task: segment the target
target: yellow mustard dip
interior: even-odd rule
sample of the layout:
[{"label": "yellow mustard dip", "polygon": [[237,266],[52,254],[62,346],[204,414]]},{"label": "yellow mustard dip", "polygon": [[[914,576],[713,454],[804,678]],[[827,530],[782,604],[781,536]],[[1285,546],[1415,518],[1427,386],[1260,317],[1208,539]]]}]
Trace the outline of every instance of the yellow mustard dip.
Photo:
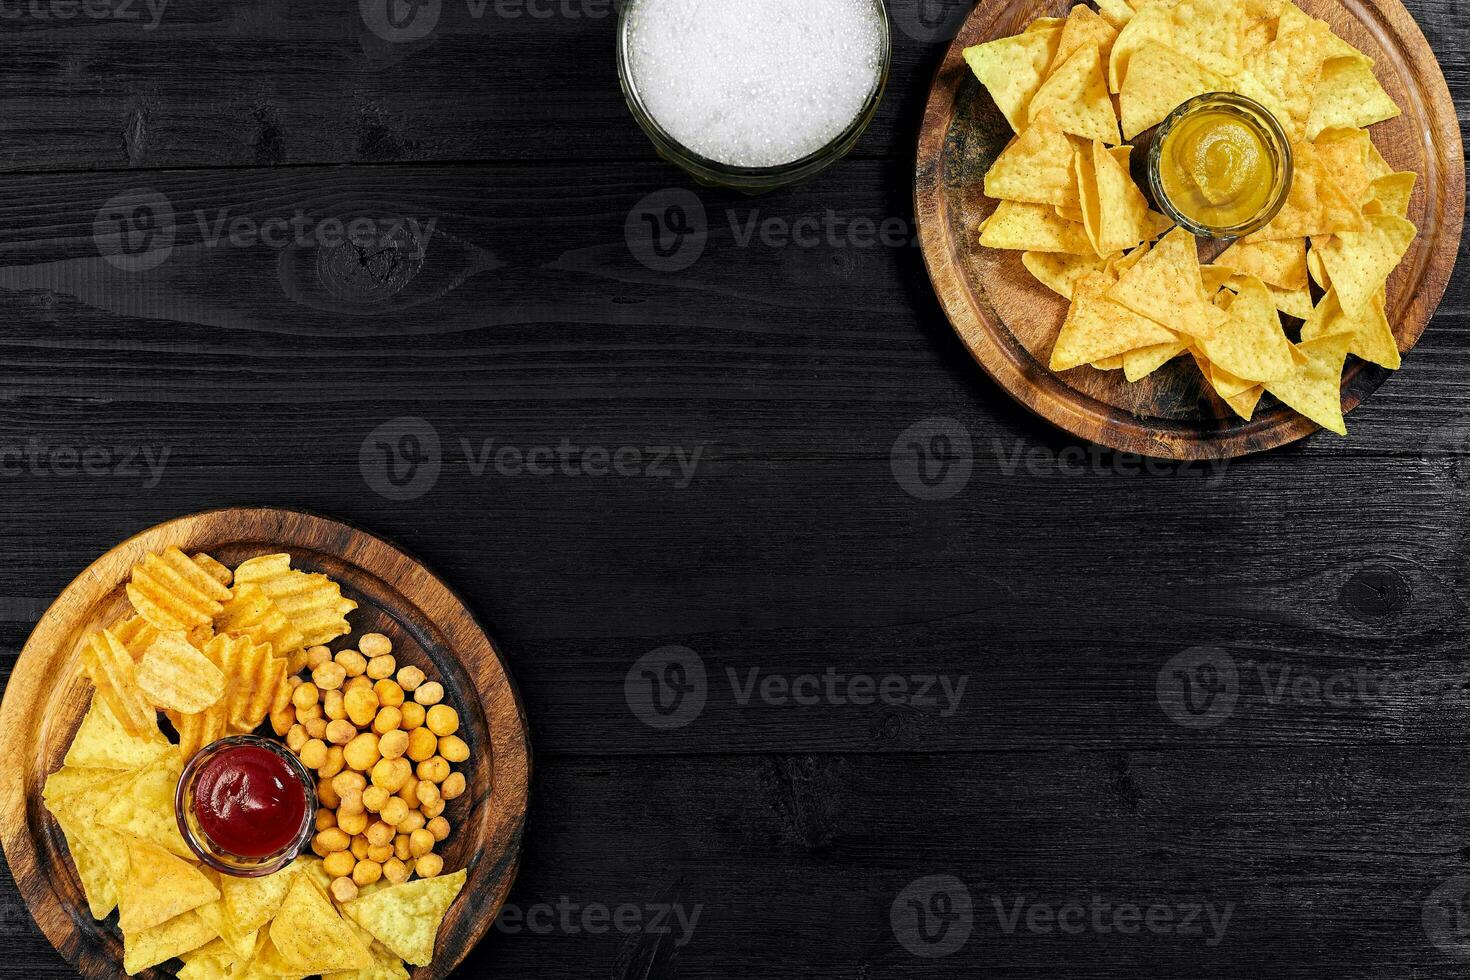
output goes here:
[{"label": "yellow mustard dip", "polygon": [[1227,229],[1248,222],[1270,204],[1278,166],[1267,142],[1268,137],[1254,121],[1229,110],[1208,108],[1185,115],[1166,134],[1159,156],[1159,179],[1163,192],[1177,211],[1204,228]]}]

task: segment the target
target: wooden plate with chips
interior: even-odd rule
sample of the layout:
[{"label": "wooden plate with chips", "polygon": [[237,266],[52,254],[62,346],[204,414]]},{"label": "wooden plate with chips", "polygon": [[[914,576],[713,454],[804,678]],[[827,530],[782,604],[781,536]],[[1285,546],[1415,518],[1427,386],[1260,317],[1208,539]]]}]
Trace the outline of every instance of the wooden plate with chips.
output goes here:
[{"label": "wooden plate with chips", "polygon": [[[400,665],[416,665],[443,684],[446,702],[459,711],[461,736],[470,745],[471,758],[457,767],[467,775],[467,792],[447,805],[453,833],[441,846],[447,872],[466,867],[469,879],[442,924],[432,965],[412,971],[415,978],[443,978],[461,963],[498,915],[517,870],[528,797],[530,756],[527,724],[514,684],[494,644],[453,590],[413,558],[379,538],[330,519],[285,510],[242,508],[208,512],[171,521],[141,533],[104,554],[69,585],[40,620],[17,661],[0,708],[0,753],[7,761],[0,779],[0,844],[30,913],[52,944],[84,977],[113,978],[122,975],[123,948],[114,920],[93,921],[60,829],[42,802],[46,776],[58,768],[92,698],[92,684],[78,672],[81,640],[91,631],[116,623],[129,608],[125,589],[131,570],[144,556],[174,545],[190,553],[205,551],[232,567],[250,556],[289,552],[293,566],[330,576],[359,607],[350,617],[354,636],[374,630],[391,636]],[[139,975],[152,978],[171,976],[171,971],[154,967]]]},{"label": "wooden plate with chips", "polygon": [[[962,58],[965,47],[1020,33],[1037,17],[1066,15],[1072,3],[1001,1],[977,5],[949,49],[932,86],[919,141],[915,195],[923,251],[934,287],[950,321],[978,363],[1016,400],[1068,432],[1114,449],[1173,459],[1229,458],[1284,445],[1315,432],[1317,425],[1267,396],[1250,422],[1239,419],[1214,393],[1188,357],[1179,358],[1134,385],[1119,373],[1085,366],[1056,374],[1048,368],[1049,353],[1067,312],[1067,301],[1038,282],[1022,265],[1021,252],[979,247],[979,227],[997,204],[982,193],[985,172],[1013,135],[1010,125]],[[1329,24],[1335,33],[1374,59],[1377,79],[1402,109],[1402,115],[1369,127],[1373,142],[1393,169],[1419,174],[1407,215],[1420,232],[1387,284],[1387,314],[1401,352],[1414,347],[1438,305],[1454,265],[1462,232],[1465,185],[1464,155],[1454,105],[1439,65],[1413,18],[1398,0],[1300,0],[1298,7]],[[1392,372],[1350,357],[1340,385],[1343,411],[1349,411],[1381,385]]]}]

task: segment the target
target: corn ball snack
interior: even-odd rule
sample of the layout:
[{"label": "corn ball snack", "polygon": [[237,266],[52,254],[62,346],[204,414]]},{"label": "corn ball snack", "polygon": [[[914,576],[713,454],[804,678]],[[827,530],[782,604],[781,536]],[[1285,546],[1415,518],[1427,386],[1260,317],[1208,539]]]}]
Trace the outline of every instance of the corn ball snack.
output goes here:
[{"label": "corn ball snack", "polygon": [[396,884],[442,874],[444,860],[434,850],[451,836],[453,828],[444,812],[448,803],[466,792],[466,776],[452,767],[470,759],[469,745],[460,735],[461,720],[455,708],[445,702],[445,688],[416,665],[398,666],[389,636],[367,632],[355,644],[334,652],[325,644],[306,649],[301,676],[288,678],[269,718],[271,727],[317,778],[319,809],[311,849],[321,858],[334,897],[346,902],[380,881]]}]

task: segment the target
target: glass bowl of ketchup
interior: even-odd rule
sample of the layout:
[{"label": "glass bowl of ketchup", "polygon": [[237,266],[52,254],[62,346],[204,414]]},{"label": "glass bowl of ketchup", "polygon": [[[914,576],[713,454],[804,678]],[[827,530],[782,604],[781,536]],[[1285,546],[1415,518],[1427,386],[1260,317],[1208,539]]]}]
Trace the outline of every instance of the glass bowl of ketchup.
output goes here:
[{"label": "glass bowl of ketchup", "polygon": [[219,872],[238,877],[260,877],[277,872],[292,862],[309,843],[315,828],[316,794],[311,772],[284,746],[263,737],[247,735],[224,738],[200,750],[185,766],[175,797],[176,819],[185,842],[204,864]]}]

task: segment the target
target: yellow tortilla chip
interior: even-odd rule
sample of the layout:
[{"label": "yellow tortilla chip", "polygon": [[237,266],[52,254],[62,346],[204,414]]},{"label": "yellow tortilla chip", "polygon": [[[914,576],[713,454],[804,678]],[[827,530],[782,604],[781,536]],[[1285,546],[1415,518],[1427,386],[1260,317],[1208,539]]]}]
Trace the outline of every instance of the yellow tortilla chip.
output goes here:
[{"label": "yellow tortilla chip", "polygon": [[1243,71],[1236,81],[1236,89],[1265,106],[1275,116],[1290,140],[1300,140],[1306,136],[1308,119],[1312,109],[1313,93],[1317,85],[1326,53],[1326,37],[1331,33],[1327,25],[1306,15],[1289,2],[1282,8],[1275,39],[1247,57]]},{"label": "yellow tortilla chip", "polygon": [[280,910],[269,927],[269,937],[287,967],[308,974],[360,970],[371,966],[372,960],[368,951],[316,883],[307,875],[295,874]]},{"label": "yellow tortilla chip", "polygon": [[1043,252],[1055,252],[1084,255],[1095,255],[1082,224],[1065,221],[1046,205],[1002,200],[983,227],[979,243],[986,247]]},{"label": "yellow tortilla chip", "polygon": [[1220,289],[1226,285],[1235,274],[1233,270],[1219,264],[1201,265],[1201,276],[1205,295],[1215,298]]},{"label": "yellow tortilla chip", "polygon": [[1281,312],[1294,317],[1304,320],[1311,315],[1312,305],[1311,295],[1308,288],[1304,287],[1294,290],[1284,290],[1268,284],[1267,289],[1277,309]]},{"label": "yellow tortilla chip", "polygon": [[1022,264],[1037,280],[1054,292],[1070,300],[1076,282],[1089,272],[1101,272],[1106,261],[1096,256],[1084,256],[1061,253],[1025,252],[1022,256]]},{"label": "yellow tortilla chip", "polygon": [[[197,868],[147,840],[131,839],[127,844],[128,871],[125,882],[119,890],[119,925],[125,934],[141,932],[218,899],[220,892]],[[190,949],[195,948],[215,935],[211,934]]]},{"label": "yellow tortilla chip", "polygon": [[1400,172],[1380,176],[1370,181],[1367,201],[1363,206],[1364,215],[1382,214],[1406,218],[1417,175],[1412,172]]},{"label": "yellow tortilla chip", "polygon": [[1314,140],[1314,144],[1326,170],[1347,198],[1355,202],[1363,200],[1369,188],[1369,178],[1367,169],[1368,147],[1371,141],[1366,130],[1333,128],[1322,131]]},{"label": "yellow tortilla chip", "polygon": [[1026,127],[1028,106],[1041,86],[1060,43],[1062,27],[1043,28],[965,48],[963,56],[974,74],[987,89],[1013,129],[1018,132]]},{"label": "yellow tortilla chip", "polygon": [[294,866],[268,876],[250,879],[226,876],[221,879],[222,901],[226,917],[233,923],[236,930],[242,933],[249,933],[263,926],[276,916],[296,873]]},{"label": "yellow tortilla chip", "polygon": [[1062,371],[1144,347],[1177,341],[1177,335],[1146,317],[1133,312],[1108,299],[1105,295],[1113,282],[1099,272],[1084,276],[1075,286],[1073,302],[1053,348],[1049,361],[1051,371]]},{"label": "yellow tortilla chip", "polygon": [[153,843],[186,860],[193,860],[194,856],[180,835],[174,811],[174,794],[184,766],[176,752],[169,752],[132,775],[130,781],[98,812],[98,823],[109,829]]},{"label": "yellow tortilla chip", "polygon": [[1060,128],[1052,111],[1042,111],[1034,116],[1031,122],[997,157],[984,178],[984,192],[988,197],[1074,208],[1079,206],[1078,191],[1072,167],[1073,145]]},{"label": "yellow tortilla chip", "polygon": [[1169,10],[1177,48],[1187,51],[1191,59],[1211,70],[1226,76],[1233,76],[1241,72],[1247,40],[1247,31],[1251,14],[1245,5],[1234,0],[1180,0]]},{"label": "yellow tortilla chip", "polygon": [[1235,242],[1215,259],[1215,264],[1242,275],[1255,277],[1270,285],[1289,290],[1305,288],[1308,282],[1306,239],[1284,239],[1277,241],[1255,242]]},{"label": "yellow tortilla chip", "polygon": [[1143,242],[1136,248],[1119,257],[1110,258],[1106,271],[1114,278],[1119,278],[1141,260],[1151,248],[1151,242]]},{"label": "yellow tortilla chip", "polygon": [[1054,72],[1081,48],[1093,45],[1098,48],[1101,64],[1107,65],[1112,45],[1119,32],[1103,17],[1084,4],[1079,3],[1071,9],[1065,21],[1058,48],[1048,72]]},{"label": "yellow tortilla chip", "polygon": [[1362,56],[1332,58],[1323,62],[1307,123],[1306,136],[1311,139],[1324,130],[1333,127],[1363,128],[1375,123],[1398,116],[1401,110],[1376,79],[1371,61]]},{"label": "yellow tortilla chip", "polygon": [[1120,96],[1124,140],[1131,140],[1142,131],[1158,124],[1177,106],[1197,95],[1226,89],[1229,85],[1225,78],[1172,49],[1150,40],[1132,54]]},{"label": "yellow tortilla chip", "polygon": [[1347,335],[1335,334],[1303,342],[1297,346],[1307,359],[1289,378],[1265,384],[1265,389],[1285,404],[1323,427],[1340,435],[1347,435],[1341,411],[1341,379],[1343,365],[1350,341]]},{"label": "yellow tortilla chip", "polygon": [[1265,389],[1264,385],[1258,384],[1235,395],[1223,399],[1226,403],[1238,416],[1247,421],[1251,420],[1255,409]]},{"label": "yellow tortilla chip", "polygon": [[1184,333],[1196,338],[1211,336],[1227,315],[1207,301],[1201,277],[1195,238],[1186,231],[1177,227],[1160,241],[1107,292],[1108,298],[1178,333]]},{"label": "yellow tortilla chip", "polygon": [[[178,980],[230,980],[230,975],[236,962],[242,960],[225,944],[223,939],[216,939],[196,949],[179,954],[184,964],[177,973]],[[243,959],[248,960],[254,949],[254,944]]]},{"label": "yellow tortilla chip", "polygon": [[140,768],[171,750],[171,746],[157,726],[155,714],[151,727],[145,726],[141,734],[133,735],[126,731],[102,698],[94,696],[91,706],[67,752],[65,765],[69,767],[115,770],[132,770]]},{"label": "yellow tortilla chip", "polygon": [[1368,147],[1367,168],[1370,180],[1392,173],[1393,169],[1382,156],[1370,139]]},{"label": "yellow tortilla chip", "polygon": [[1149,375],[1187,350],[1189,346],[1181,339],[1173,342],[1153,345],[1128,352],[1122,356],[1125,379],[1131,383],[1136,382]]},{"label": "yellow tortilla chip", "polygon": [[1280,380],[1292,374],[1297,367],[1291,342],[1286,337],[1273,301],[1265,286],[1258,278],[1247,277],[1227,310],[1228,317],[1211,337],[1198,339],[1197,346],[1212,363],[1240,379],[1252,382]]},{"label": "yellow tortilla chip", "polygon": [[452,875],[416,880],[384,889],[349,903],[345,907],[347,914],[386,947],[411,965],[424,966],[431,963],[439,927],[465,882],[468,874],[462,870]]},{"label": "yellow tortilla chip", "polygon": [[189,911],[148,929],[124,933],[124,970],[130,976],[200,948],[214,938],[214,931],[205,919],[196,911]]},{"label": "yellow tortilla chip", "polygon": [[1102,17],[1113,27],[1120,30],[1130,21],[1134,14],[1134,9],[1124,0],[1097,0],[1098,9]]},{"label": "yellow tortilla chip", "polygon": [[1322,262],[1343,309],[1350,314],[1357,314],[1364,309],[1403,257],[1416,234],[1415,226],[1408,220],[1391,215],[1372,215],[1367,218],[1368,230],[1361,232],[1344,232],[1334,235],[1333,240],[1319,249]]},{"label": "yellow tortilla chip", "polygon": [[1384,290],[1380,289],[1363,309],[1353,316],[1344,312],[1333,289],[1328,291],[1302,326],[1301,336],[1304,341],[1334,334],[1346,334],[1349,338],[1348,352],[1368,361],[1396,371],[1401,366],[1401,357],[1397,341],[1386,315]]},{"label": "yellow tortilla chip", "polygon": [[1312,247],[1307,254],[1307,264],[1311,280],[1324,290],[1330,287],[1330,282],[1323,267],[1319,250],[1322,245],[1331,240],[1331,235],[1318,239],[1312,239]]},{"label": "yellow tortilla chip", "polygon": [[1078,49],[1044,81],[1028,107],[1029,118],[1033,120],[1044,111],[1052,111],[1061,130],[1087,139],[1100,139],[1109,144],[1119,144],[1117,116],[1104,77],[1098,47],[1090,45]]},{"label": "yellow tortilla chip", "polygon": [[1335,182],[1315,146],[1309,143],[1293,143],[1294,170],[1292,183],[1282,209],[1270,223],[1242,240],[1252,242],[1322,236],[1345,231],[1363,230],[1366,225],[1358,206]]},{"label": "yellow tortilla chip", "polygon": [[[1144,241],[1152,241],[1171,227],[1172,223],[1168,218],[1149,209],[1148,203],[1130,176],[1128,161],[1129,147],[1106,148],[1100,141],[1094,141],[1092,149],[1092,172],[1097,194],[1097,226],[1091,236],[1099,254],[1106,255],[1130,249]],[[1084,207],[1084,223],[1089,216]]]},{"label": "yellow tortilla chip", "polygon": [[91,915],[97,921],[105,919],[117,905],[118,896],[116,883],[111,874],[108,863],[97,838],[89,833],[90,828],[73,819],[65,808],[51,811],[62,830]]},{"label": "yellow tortilla chip", "polygon": [[1107,75],[1110,92],[1120,93],[1133,55],[1149,43],[1156,42],[1166,48],[1173,48],[1173,25],[1169,9],[1165,4],[1140,6],[1122,29],[1114,42],[1109,54]]}]

